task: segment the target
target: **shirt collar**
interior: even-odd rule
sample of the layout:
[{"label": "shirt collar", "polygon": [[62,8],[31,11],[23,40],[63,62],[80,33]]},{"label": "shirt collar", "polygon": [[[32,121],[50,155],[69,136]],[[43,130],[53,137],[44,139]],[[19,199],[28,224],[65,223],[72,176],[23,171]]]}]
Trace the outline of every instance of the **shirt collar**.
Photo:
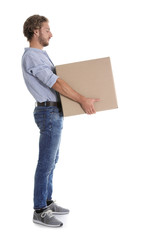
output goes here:
[{"label": "shirt collar", "polygon": [[30,51],[31,50],[45,53],[47,51],[36,48],[28,47],[24,49],[26,50],[24,51]]}]

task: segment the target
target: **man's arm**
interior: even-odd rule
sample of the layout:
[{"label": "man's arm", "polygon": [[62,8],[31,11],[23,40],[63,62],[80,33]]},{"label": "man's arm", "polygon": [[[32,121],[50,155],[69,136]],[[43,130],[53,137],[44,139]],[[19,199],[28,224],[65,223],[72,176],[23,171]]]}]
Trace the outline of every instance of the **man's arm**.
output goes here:
[{"label": "man's arm", "polygon": [[91,114],[96,113],[94,106],[94,102],[100,101],[98,100],[100,99],[91,98],[87,98],[81,95],[70,87],[65,81],[59,78],[58,78],[56,82],[56,83],[51,87],[55,90],[66,97],[67,97],[79,103],[83,109],[87,114]]}]

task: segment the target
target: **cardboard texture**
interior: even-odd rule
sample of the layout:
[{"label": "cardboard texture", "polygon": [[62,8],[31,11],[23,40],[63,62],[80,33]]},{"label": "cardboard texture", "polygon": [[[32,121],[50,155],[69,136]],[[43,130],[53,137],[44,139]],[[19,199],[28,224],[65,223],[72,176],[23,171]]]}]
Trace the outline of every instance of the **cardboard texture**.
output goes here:
[{"label": "cardboard texture", "polygon": [[[107,58],[103,58],[85,61],[66,64],[56,66],[56,71],[57,75],[70,85],[71,87],[82,95],[89,98],[100,98],[100,101],[95,103],[95,108],[97,112],[100,111],[118,108],[116,96],[114,83],[111,65],[110,58],[106,57]],[[77,115],[85,113],[81,107],[80,104],[61,95],[60,94],[61,99],[64,116],[70,116]]]}]

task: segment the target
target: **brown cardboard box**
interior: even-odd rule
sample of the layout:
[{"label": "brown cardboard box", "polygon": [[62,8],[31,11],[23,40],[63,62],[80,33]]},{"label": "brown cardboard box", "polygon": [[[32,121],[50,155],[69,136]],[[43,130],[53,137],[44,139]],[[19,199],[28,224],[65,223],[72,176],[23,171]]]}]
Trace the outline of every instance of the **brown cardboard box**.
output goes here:
[{"label": "brown cardboard box", "polygon": [[[95,107],[96,111],[101,111],[105,110],[114,109],[118,107],[117,102],[114,84],[111,65],[109,56],[105,58],[97,59],[79,62],[61,65],[56,66],[56,72],[58,76],[68,83],[71,87],[82,95],[86,97],[93,98],[100,98],[100,101],[95,103]],[[84,112],[79,103],[73,101],[61,95],[61,99],[63,110],[64,116],[70,116],[74,115],[83,114]]]}]

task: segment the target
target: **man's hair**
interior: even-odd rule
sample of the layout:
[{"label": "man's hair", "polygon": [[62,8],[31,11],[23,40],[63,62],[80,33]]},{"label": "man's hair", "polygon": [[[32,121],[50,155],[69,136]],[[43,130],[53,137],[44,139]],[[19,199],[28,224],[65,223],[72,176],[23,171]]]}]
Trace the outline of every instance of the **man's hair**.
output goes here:
[{"label": "man's hair", "polygon": [[40,29],[42,25],[43,22],[49,22],[47,18],[43,16],[37,15],[32,15],[34,16],[30,16],[25,22],[23,26],[23,30],[24,36],[28,39],[26,40],[31,41],[31,40],[33,36],[35,28],[36,29]]}]

